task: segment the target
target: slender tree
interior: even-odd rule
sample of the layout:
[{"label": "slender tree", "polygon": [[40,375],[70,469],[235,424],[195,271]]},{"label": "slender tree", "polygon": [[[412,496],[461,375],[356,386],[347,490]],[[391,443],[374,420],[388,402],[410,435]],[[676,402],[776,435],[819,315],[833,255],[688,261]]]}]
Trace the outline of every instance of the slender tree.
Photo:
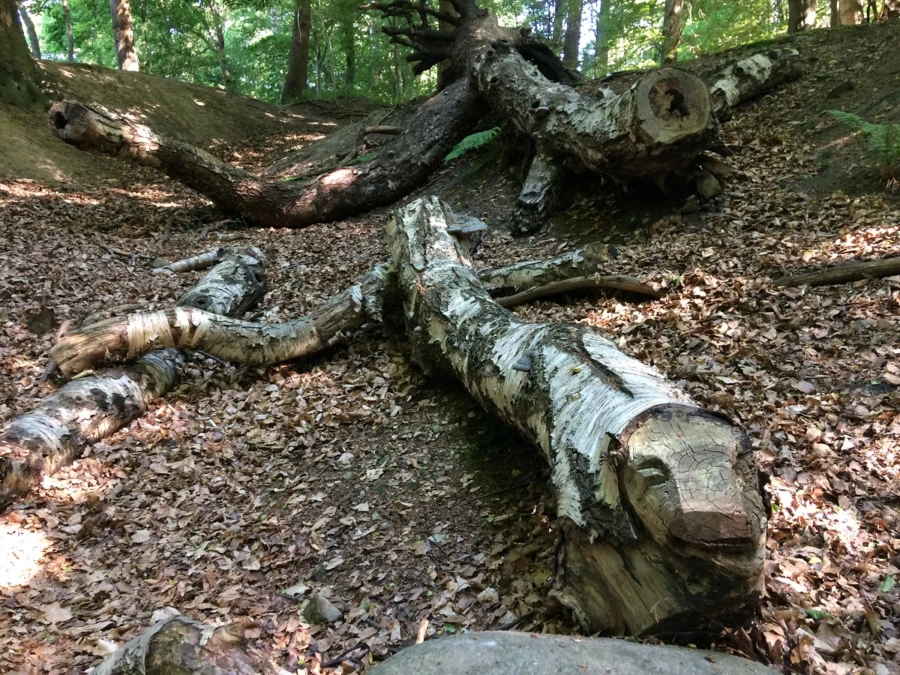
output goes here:
[{"label": "slender tree", "polygon": [[661,56],[661,64],[673,63],[677,61],[677,49],[681,39],[683,27],[683,0],[666,0],[664,12],[663,31],[663,44]]},{"label": "slender tree", "polygon": [[561,53],[563,40],[563,31],[566,19],[566,0],[554,0],[553,7],[552,32],[550,38],[550,44],[552,48],[557,54]]},{"label": "slender tree", "polygon": [[209,0],[208,4],[212,20],[212,26],[208,28],[210,35],[210,39],[213,44],[218,60],[224,88],[228,91],[235,91],[235,85],[234,78],[229,63],[226,50],[223,22],[216,0]]},{"label": "slender tree", "polygon": [[607,72],[609,64],[609,48],[612,36],[610,16],[610,8],[611,0],[599,0],[597,19],[595,53],[594,73],[595,77],[604,75]]},{"label": "slender tree", "polygon": [[562,60],[565,66],[571,69],[577,69],[579,63],[580,51],[580,40],[582,9],[583,5],[582,0],[567,0],[566,26],[563,43]]},{"label": "slender tree", "polygon": [[62,6],[65,20],[67,44],[67,59],[70,63],[75,61],[74,48],[74,35],[72,17],[71,11],[68,0],[62,0]]},{"label": "slender tree", "polygon": [[30,17],[24,4],[21,1],[18,5],[19,16],[26,30],[31,50],[32,56],[36,59],[41,59],[41,53],[39,41],[34,24]]},{"label": "slender tree", "polygon": [[130,0],[110,0],[110,6],[118,64],[121,70],[132,71],[139,71],[139,62],[135,46],[133,21]]},{"label": "slender tree", "polygon": [[788,28],[789,33],[797,32],[813,28],[816,22],[816,0],[788,0],[789,9]]},{"label": "slender tree", "polygon": [[297,99],[302,95],[307,86],[307,75],[309,58],[311,23],[311,0],[297,0],[293,20],[292,36],[287,73],[281,97],[281,103],[287,103]]}]

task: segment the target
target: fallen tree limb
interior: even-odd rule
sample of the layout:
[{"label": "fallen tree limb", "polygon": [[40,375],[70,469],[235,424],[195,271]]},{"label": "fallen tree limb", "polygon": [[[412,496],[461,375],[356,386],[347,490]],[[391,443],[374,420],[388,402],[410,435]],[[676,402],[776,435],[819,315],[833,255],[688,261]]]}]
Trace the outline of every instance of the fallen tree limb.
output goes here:
[{"label": "fallen tree limb", "polygon": [[[111,318],[65,334],[51,351],[51,356],[67,376],[107,363],[122,363],[158,348],[196,349],[220,359],[251,365],[266,365],[312,355],[330,346],[341,336],[371,320],[380,321],[386,290],[393,287],[394,266],[388,261],[377,266],[348,288],[333,296],[319,308],[302,318],[281,324],[253,323],[217,315],[225,313],[198,309],[196,302],[180,302],[182,309],[139,313]],[[587,247],[547,260],[528,261],[479,272],[480,281],[506,306],[514,306],[530,300],[580,288],[613,288],[659,297],[655,290],[635,278],[595,274],[608,259],[604,247]],[[573,285],[565,283],[577,278]]]},{"label": "fallen tree limb", "polygon": [[805,285],[815,286],[840,284],[875,278],[881,278],[900,274],[900,257],[893,257],[868,261],[854,262],[794,275],[781,277],[773,280],[773,284],[777,286],[794,287]]},{"label": "fallen tree limb", "polygon": [[735,107],[746,101],[757,97],[784,83],[799,78],[801,74],[798,51],[791,48],[774,48],[742,59],[725,67],[710,77],[710,90],[713,114],[721,121],[730,117]]},{"label": "fallen tree limb", "polygon": [[386,228],[389,248],[396,267],[414,357],[429,371],[438,369],[452,373],[486,409],[513,426],[542,451],[552,470],[552,481],[565,537],[557,594],[591,630],[611,630],[628,634],[665,630],[665,626],[738,610],[752,601],[762,589],[766,517],[748,438],[730,423],[703,412],[655,371],[619,352],[613,344],[582,325],[526,323],[493,301],[478,280],[464,249],[446,233],[451,209],[432,196],[398,210]]},{"label": "fallen tree limb", "polygon": [[206,269],[213,266],[225,253],[226,249],[219,247],[197,255],[156,268],[152,270],[151,274],[162,274],[167,272],[176,273],[182,273]]},{"label": "fallen tree limb", "polygon": [[484,107],[465,79],[448,87],[421,105],[410,118],[402,135],[380,156],[364,164],[336,169],[305,182],[265,180],[220,160],[201,149],[156,133],[147,127],[128,120],[120,120],[74,101],[57,102],[49,112],[50,129],[61,139],[79,148],[130,160],[157,169],[207,197],[220,206],[242,215],[249,221],[262,226],[304,227],[314,223],[331,221],[395,201],[415,189],[482,115]]},{"label": "fallen tree limb", "polygon": [[[45,476],[51,475],[80,456],[87,445],[103,439],[142,415],[151,401],[171,390],[178,380],[178,370],[185,356],[175,349],[164,349],[146,355],[131,366],[90,375],[69,382],[32,411],[18,417],[0,435],[0,510],[24,495]],[[245,254],[230,254],[178,302],[181,306],[206,307],[216,313],[238,315],[261,299],[266,290],[261,261]]]}]

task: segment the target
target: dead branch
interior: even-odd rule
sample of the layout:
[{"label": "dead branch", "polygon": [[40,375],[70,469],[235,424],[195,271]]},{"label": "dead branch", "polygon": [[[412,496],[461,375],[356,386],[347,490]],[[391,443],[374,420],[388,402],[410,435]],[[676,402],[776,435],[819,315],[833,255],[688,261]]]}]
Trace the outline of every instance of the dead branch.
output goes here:
[{"label": "dead branch", "polygon": [[900,275],[900,256],[868,261],[854,262],[837,266],[779,278],[773,280],[773,284],[777,286],[794,287],[805,285],[817,286],[847,283],[869,279]]}]

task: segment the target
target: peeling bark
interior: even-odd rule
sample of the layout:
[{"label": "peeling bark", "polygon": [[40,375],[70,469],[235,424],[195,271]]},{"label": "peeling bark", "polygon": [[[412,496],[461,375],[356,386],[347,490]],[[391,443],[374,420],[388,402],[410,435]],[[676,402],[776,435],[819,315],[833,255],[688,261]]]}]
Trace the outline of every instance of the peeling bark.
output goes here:
[{"label": "peeling bark", "polygon": [[414,353],[427,369],[439,368],[453,373],[485,408],[516,428],[541,451],[552,468],[552,480],[566,537],[558,595],[591,630],[609,630],[632,634],[658,631],[670,624],[733,611],[751,602],[763,587],[765,515],[749,440],[730,423],[703,412],[654,370],[620,353],[613,344],[580,324],[528,324],[497,305],[480,284],[464,249],[447,234],[450,208],[435,198],[425,198],[397,211],[387,228],[388,245],[398,270],[400,290]]},{"label": "peeling bark", "polygon": [[775,48],[765,52],[761,52],[740,60],[720,70],[711,77],[710,95],[712,100],[713,112],[718,119],[723,120],[731,116],[734,108],[744,102],[754,98],[782,84],[799,78],[801,74],[798,51],[790,48]]},{"label": "peeling bark", "polygon": [[[133,365],[83,377],[68,383],[30,412],[16,418],[0,437],[0,510],[26,493],[45,476],[51,475],[80,456],[86,446],[108,436],[142,415],[150,402],[168,392],[178,380],[178,369],[184,360],[183,354],[173,349],[164,349],[144,356]],[[212,312],[237,316],[263,297],[266,287],[261,261],[238,253],[218,264],[202,281],[179,300],[179,305],[208,308]]]},{"label": "peeling bark", "polygon": [[529,234],[540,228],[549,216],[555,204],[565,173],[562,160],[555,156],[538,151],[532,162],[513,211],[511,228],[514,234],[522,235]]},{"label": "peeling bark", "polygon": [[158,169],[227,209],[242,215],[250,221],[265,226],[302,227],[315,223],[331,221],[393,202],[416,188],[457,142],[465,136],[484,110],[465,80],[450,86],[421,105],[410,118],[402,134],[368,163],[340,168],[303,183],[266,180],[234,167],[191,145],[157,134],[147,127],[127,120],[118,120],[79,103],[66,101],[55,104],[49,114],[51,130],[60,138],[82,149],[96,151]]},{"label": "peeling bark", "polygon": [[140,675],[169,673],[183,675],[288,675],[285,671],[269,661],[251,656],[239,647],[244,631],[242,624],[234,623],[216,628],[179,615],[157,624],[126,644],[103,661],[94,671],[94,675]]}]

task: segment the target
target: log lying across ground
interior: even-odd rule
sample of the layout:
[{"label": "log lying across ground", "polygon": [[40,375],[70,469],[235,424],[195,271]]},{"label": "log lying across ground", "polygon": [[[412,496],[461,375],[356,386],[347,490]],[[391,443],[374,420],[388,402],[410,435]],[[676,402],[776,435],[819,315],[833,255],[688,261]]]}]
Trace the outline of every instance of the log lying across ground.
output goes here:
[{"label": "log lying across ground", "polygon": [[728,119],[736,106],[761,95],[785,83],[799,78],[801,73],[798,50],[783,47],[762,51],[728,65],[709,78],[713,112],[720,121]]},{"label": "log lying across ground", "polygon": [[[308,356],[326,349],[342,336],[370,321],[381,322],[383,306],[395,285],[395,267],[388,262],[377,265],[354,284],[333,296],[319,308],[299,319],[279,324],[267,324],[242,321],[199,309],[194,306],[116,317],[67,333],[50,352],[62,373],[68,376],[108,363],[123,363],[155,349],[172,348],[199,350],[221,359],[249,365],[268,365]],[[623,290],[655,298],[661,296],[657,290],[633,277],[600,274],[609,258],[590,246],[549,260],[529,261],[481,271],[482,282],[504,307],[510,307],[544,297],[580,289],[602,288]]]},{"label": "log lying across ground", "polygon": [[728,422],[703,412],[655,371],[619,352],[613,344],[582,325],[526,323],[494,302],[479,281],[464,249],[446,232],[452,211],[436,198],[425,198],[397,211],[387,228],[389,249],[398,271],[400,289],[414,354],[430,370],[437,368],[452,372],[485,408],[513,426],[542,451],[552,468],[552,480],[565,536],[557,594],[590,629],[635,634],[691,624],[748,604],[762,590],[766,514],[759,489],[754,459],[747,436]]},{"label": "log lying across ground", "polygon": [[900,257],[894,257],[867,261],[855,262],[774,279],[773,284],[777,286],[792,287],[804,285],[818,286],[848,283],[868,279],[900,275]]},{"label": "log lying across ground", "polygon": [[[69,382],[32,411],[18,417],[0,435],[0,510],[24,495],[45,476],[51,475],[80,456],[87,445],[108,436],[142,415],[151,401],[171,390],[178,381],[178,370],[185,356],[176,349],[164,349],[143,356],[133,365],[83,377]],[[264,296],[266,287],[261,260],[244,253],[227,254],[201,281],[177,302],[185,308],[202,307],[216,314],[238,316]]]}]

